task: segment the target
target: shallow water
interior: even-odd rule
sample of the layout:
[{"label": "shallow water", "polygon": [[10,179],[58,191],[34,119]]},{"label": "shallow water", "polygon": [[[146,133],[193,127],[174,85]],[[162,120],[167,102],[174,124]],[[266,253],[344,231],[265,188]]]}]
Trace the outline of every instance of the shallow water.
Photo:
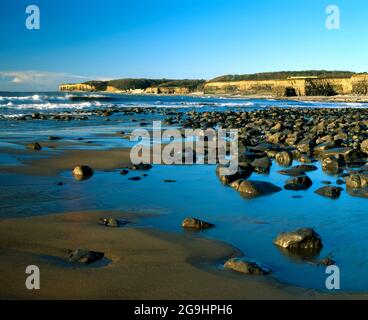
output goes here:
[{"label": "shallow water", "polygon": [[[308,173],[314,184],[308,191],[297,192],[284,190],[276,194],[251,200],[243,199],[240,194],[228,187],[223,186],[216,176],[214,166],[206,165],[178,166],[167,166],[155,165],[149,172],[131,172],[125,176],[119,175],[119,170],[105,171],[96,171],[91,179],[79,182],[74,179],[69,171],[53,177],[44,177],[5,173],[0,173],[0,217],[17,217],[35,215],[43,215],[66,211],[119,209],[162,214],[145,220],[145,224],[169,231],[184,232],[180,226],[183,219],[190,215],[216,224],[215,228],[201,232],[203,235],[229,242],[243,251],[246,256],[266,264],[273,269],[275,278],[285,283],[324,290],[326,276],[324,267],[313,265],[301,259],[297,256],[287,255],[272,244],[272,240],[279,232],[292,230],[301,227],[313,227],[322,237],[324,247],[317,259],[331,254],[341,271],[341,289],[348,291],[368,291],[368,232],[367,199],[351,197],[344,190],[339,200],[331,200],[314,194],[315,190],[322,186],[322,181],[327,180],[334,184],[337,178],[323,174],[321,170]],[[88,121],[81,127],[70,122],[66,124],[42,122],[37,121],[40,128],[24,128],[22,132],[16,130],[8,132],[4,124],[12,121],[8,119],[0,123],[2,130],[0,141],[3,147],[9,147],[8,143],[16,144],[23,139],[31,140],[35,137],[45,137],[50,134],[63,135],[70,138],[79,136],[96,141],[102,146],[114,147],[123,140],[100,134],[115,132],[117,128],[131,128],[135,125],[121,119],[115,124],[107,124],[100,120]],[[274,163],[270,175],[258,175],[254,173],[250,179],[268,181],[282,187],[288,177],[277,173],[281,168]],[[178,97],[142,97],[133,103],[139,104],[143,99],[170,104],[183,99]],[[10,154],[2,153],[0,157],[0,164],[9,164],[14,160]],[[268,105],[282,104],[282,102],[253,102],[254,106],[243,106],[242,108],[255,108],[257,104]],[[138,181],[127,180],[133,176],[140,176],[144,173],[149,174]],[[190,102],[197,100],[201,101],[207,98],[188,98]],[[176,180],[174,183],[165,183],[166,178]],[[302,195],[299,199],[292,198],[295,195]],[[134,97],[127,97],[131,104]],[[57,182],[63,182],[63,186],[58,186]],[[71,133],[68,126],[75,128]],[[87,145],[86,147],[95,148],[99,147]]]}]

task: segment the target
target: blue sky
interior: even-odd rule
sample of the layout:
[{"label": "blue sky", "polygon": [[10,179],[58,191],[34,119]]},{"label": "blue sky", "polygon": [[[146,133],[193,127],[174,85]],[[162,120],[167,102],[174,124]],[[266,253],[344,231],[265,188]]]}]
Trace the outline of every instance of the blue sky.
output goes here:
[{"label": "blue sky", "polygon": [[[220,75],[233,73],[240,74],[268,71],[318,69],[368,71],[368,43],[365,38],[368,33],[368,2],[364,0],[260,0],[254,1],[238,0],[56,0],[0,0],[0,90],[54,90],[59,82],[80,82],[89,79],[104,79],[130,77],[164,78],[200,78],[209,79]],[[26,15],[25,8],[31,4],[39,5],[41,13],[41,30],[28,30],[25,26]],[[325,27],[326,7],[332,4],[339,6],[341,13],[341,29],[329,30]]]}]

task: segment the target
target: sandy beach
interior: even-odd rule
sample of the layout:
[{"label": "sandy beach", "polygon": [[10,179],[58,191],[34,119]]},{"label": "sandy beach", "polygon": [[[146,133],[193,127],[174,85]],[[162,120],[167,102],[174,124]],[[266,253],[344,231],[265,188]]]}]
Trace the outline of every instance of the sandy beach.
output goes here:
[{"label": "sandy beach", "polygon": [[[0,254],[2,262],[0,266],[0,299],[7,299],[294,299],[367,298],[363,295],[325,295],[306,289],[292,288],[279,284],[271,279],[249,277],[222,270],[217,266],[227,258],[241,254],[236,248],[221,242],[210,240],[190,234],[184,235],[165,233],[151,229],[137,227],[139,220],[144,218],[131,213],[115,212],[74,212],[51,216],[20,219],[1,219],[0,224]],[[77,267],[67,263],[67,249],[83,248],[103,252],[110,263],[101,267]],[[25,287],[25,268],[29,265],[38,265],[41,271],[41,289],[29,291]],[[114,217],[131,221],[131,226],[117,229],[105,227],[97,224],[99,217]]]}]

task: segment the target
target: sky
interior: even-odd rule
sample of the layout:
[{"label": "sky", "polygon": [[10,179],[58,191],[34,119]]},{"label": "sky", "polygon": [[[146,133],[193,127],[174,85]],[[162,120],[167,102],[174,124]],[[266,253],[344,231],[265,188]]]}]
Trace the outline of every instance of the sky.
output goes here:
[{"label": "sky", "polygon": [[[241,74],[272,71],[319,69],[335,70],[368,71],[368,42],[366,38],[368,31],[368,1],[360,0],[175,0],[0,0],[0,91],[19,91],[56,90],[58,84],[66,82],[83,82],[91,79],[142,78],[190,78],[209,79],[226,74]],[[30,30],[26,28],[26,8],[30,5],[37,5],[40,10],[40,30]],[[330,5],[337,5],[340,11],[340,29],[326,29],[326,8]]]}]

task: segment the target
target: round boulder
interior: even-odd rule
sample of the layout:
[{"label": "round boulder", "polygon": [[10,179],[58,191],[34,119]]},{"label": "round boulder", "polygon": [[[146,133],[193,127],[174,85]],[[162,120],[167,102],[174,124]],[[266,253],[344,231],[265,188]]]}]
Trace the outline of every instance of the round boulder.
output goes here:
[{"label": "round boulder", "polygon": [[244,259],[246,258],[232,258],[225,262],[224,267],[224,268],[233,270],[240,273],[251,275],[267,275],[271,273],[271,269],[263,264],[260,263],[255,261]]},{"label": "round boulder", "polygon": [[182,221],[182,226],[183,228],[200,229],[206,229],[214,227],[214,224],[212,224],[208,222],[202,221],[198,219],[194,218],[185,218],[183,222]]},{"label": "round boulder", "polygon": [[89,179],[93,174],[93,168],[92,170],[89,166],[83,165],[79,165],[74,168],[72,173],[75,179],[80,181]]},{"label": "round boulder", "polygon": [[322,243],[321,238],[313,229],[309,228],[303,228],[290,232],[281,233],[277,237],[273,242],[277,246],[288,249],[320,249],[323,247]]}]

